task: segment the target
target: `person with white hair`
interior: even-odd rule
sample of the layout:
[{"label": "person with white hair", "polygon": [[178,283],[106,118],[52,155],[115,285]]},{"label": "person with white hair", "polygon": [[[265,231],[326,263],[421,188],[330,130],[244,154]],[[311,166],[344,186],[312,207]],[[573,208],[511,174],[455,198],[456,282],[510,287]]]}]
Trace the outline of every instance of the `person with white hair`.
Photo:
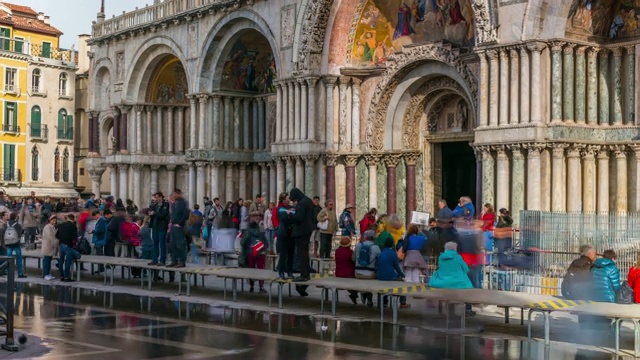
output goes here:
[{"label": "person with white hair", "polygon": [[447,242],[444,246],[445,251],[440,254],[438,261],[438,268],[429,281],[429,287],[435,288],[452,289],[471,289],[473,286],[468,275],[469,268],[461,256],[457,251],[457,243],[453,242]]},{"label": "person with white hair", "polygon": [[470,197],[466,196],[462,196],[459,200],[457,207],[453,210],[452,215],[453,219],[460,218],[469,221],[471,221],[475,215],[475,208]]}]

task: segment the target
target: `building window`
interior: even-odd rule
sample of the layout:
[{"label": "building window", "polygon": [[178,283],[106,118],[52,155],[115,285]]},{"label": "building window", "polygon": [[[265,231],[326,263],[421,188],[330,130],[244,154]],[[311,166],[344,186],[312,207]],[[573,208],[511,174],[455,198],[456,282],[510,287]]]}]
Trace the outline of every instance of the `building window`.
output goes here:
[{"label": "building window", "polygon": [[5,71],[5,92],[17,92],[17,69],[13,68],[6,68]]},{"label": "building window", "polygon": [[32,85],[31,89],[32,93],[41,93],[42,88],[41,85],[41,73],[40,69],[34,69],[32,73],[32,77],[31,81]]},{"label": "building window", "polygon": [[0,28],[0,48],[1,50],[10,51],[11,47],[11,29],[2,27],[4,28]]},{"label": "building window", "polygon": [[54,181],[59,183],[60,179],[61,165],[59,148],[58,150],[57,146],[54,152]]},{"label": "building window", "polygon": [[63,160],[62,164],[63,172],[63,181],[65,182],[69,182],[69,153],[67,148],[65,148],[63,154]]},{"label": "building window", "polygon": [[31,110],[30,136],[34,138],[43,138],[43,134],[41,120],[41,110],[39,106],[33,106]]},{"label": "building window", "polygon": [[35,145],[32,149],[31,154],[32,157],[31,162],[31,177],[32,181],[38,181],[39,179],[39,152],[36,146]]},{"label": "building window", "polygon": [[10,132],[15,133],[19,132],[17,124],[17,103],[13,102],[5,102],[4,114],[3,125],[3,132]]},{"label": "building window", "polygon": [[51,58],[51,42],[42,42],[41,57],[46,58]]},{"label": "building window", "polygon": [[65,73],[61,73],[59,77],[59,95],[62,96],[68,96],[68,75]]},{"label": "building window", "polygon": [[4,144],[3,149],[3,180],[11,182],[17,181],[17,170],[15,165],[16,159],[16,144]]},{"label": "building window", "polygon": [[66,109],[60,109],[58,115],[58,140],[73,140],[73,115],[68,115]]},{"label": "building window", "polygon": [[24,53],[24,38],[20,37],[15,37],[14,40],[14,52],[19,53]]}]

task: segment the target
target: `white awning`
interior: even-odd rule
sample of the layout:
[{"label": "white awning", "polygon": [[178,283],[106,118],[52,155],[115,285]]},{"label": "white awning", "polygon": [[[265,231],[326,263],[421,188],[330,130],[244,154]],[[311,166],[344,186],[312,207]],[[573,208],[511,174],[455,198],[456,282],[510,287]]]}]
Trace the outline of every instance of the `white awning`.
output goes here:
[{"label": "white awning", "polygon": [[54,198],[80,198],[80,194],[74,189],[68,188],[42,188],[20,187],[0,187],[0,191],[4,192],[6,194],[11,197],[29,197],[32,191],[34,192],[36,197],[41,198],[48,196]]}]

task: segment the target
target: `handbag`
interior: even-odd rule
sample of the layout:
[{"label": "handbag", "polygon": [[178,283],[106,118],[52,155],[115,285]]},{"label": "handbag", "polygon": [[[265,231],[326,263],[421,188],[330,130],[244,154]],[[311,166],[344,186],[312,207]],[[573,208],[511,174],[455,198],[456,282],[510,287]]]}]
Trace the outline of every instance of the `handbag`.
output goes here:
[{"label": "handbag", "polygon": [[327,218],[327,220],[320,222],[317,223],[317,228],[321,230],[327,230],[329,225],[329,221]]},{"label": "handbag", "polygon": [[621,304],[633,304],[634,302],[634,291],[633,289],[628,282],[624,282],[620,285],[622,286],[617,290],[616,295],[616,303]]}]

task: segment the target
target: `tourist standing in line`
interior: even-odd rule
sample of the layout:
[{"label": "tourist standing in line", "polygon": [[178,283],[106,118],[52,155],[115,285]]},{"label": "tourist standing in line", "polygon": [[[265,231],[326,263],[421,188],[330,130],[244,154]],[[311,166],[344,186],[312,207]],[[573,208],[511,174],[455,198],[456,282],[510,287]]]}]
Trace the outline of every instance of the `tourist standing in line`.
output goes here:
[{"label": "tourist standing in line", "polygon": [[[291,208],[289,196],[286,192],[279,195],[279,203],[277,209],[278,228],[277,229],[277,241],[276,245],[279,256],[278,265],[278,271],[281,279],[290,278],[288,279],[293,279],[293,265],[295,250],[295,243],[292,236],[291,215],[294,210]],[[287,277],[284,276],[286,272]]]},{"label": "tourist standing in line", "polygon": [[275,207],[275,203],[271,202],[270,201],[268,209],[264,212],[263,221],[265,232],[266,248],[266,252],[271,255],[275,254],[274,247],[274,241],[275,229],[273,221],[273,210]]},{"label": "tourist standing in line", "polygon": [[28,199],[23,200],[23,205],[20,211],[19,216],[19,221],[22,226],[24,231],[25,241],[27,245],[27,248],[35,248],[35,240],[38,227],[39,220],[40,214],[40,208],[36,206],[36,205],[31,198],[26,198]]},{"label": "tourist standing in line", "polygon": [[57,220],[55,215],[51,215],[48,224],[44,226],[42,233],[42,241],[41,250],[43,257],[43,278],[46,280],[53,280],[54,278],[51,274],[51,264],[54,256],[59,253],[60,242],[56,236],[57,232],[56,226]]},{"label": "tourist standing in line", "polygon": [[73,241],[77,239],[78,236],[77,227],[75,223],[75,216],[72,214],[68,214],[64,222],[58,225],[57,233],[56,235],[60,242],[60,250],[59,261],[62,274],[61,275],[61,281],[66,282],[70,282],[74,280],[71,277],[71,266],[75,256],[75,252],[73,248]]},{"label": "tourist standing in line", "polygon": [[335,213],[333,201],[327,200],[325,203],[325,208],[320,211],[316,218],[319,225],[326,228],[319,230],[320,234],[320,252],[319,254],[320,258],[331,258],[333,236],[334,236],[338,228],[338,223],[336,213]]},{"label": "tourist standing in line", "polygon": [[316,227],[316,222],[313,216],[313,205],[311,199],[305,195],[299,188],[293,188],[290,192],[290,197],[292,201],[296,202],[295,212],[291,216],[293,227],[292,234],[300,259],[300,276],[294,281],[308,281],[310,278],[309,255],[309,243],[311,234]]},{"label": "tourist standing in line", "polygon": [[[105,255],[105,250],[108,243],[108,225],[112,217],[112,213],[109,209],[105,209],[102,213],[102,215],[96,223],[92,233],[93,239],[92,238],[96,255],[100,256]],[[100,264],[98,267],[97,275],[98,274],[104,271],[104,265]]]},{"label": "tourist standing in line", "polygon": [[152,260],[148,265],[157,265],[164,266],[166,263],[167,251],[166,240],[170,214],[169,203],[165,200],[162,192],[158,192],[153,195],[153,202],[149,214],[151,221],[152,236],[154,244],[154,250]]},{"label": "tourist standing in line", "polygon": [[341,236],[347,236],[352,237],[356,235],[355,223],[352,216],[352,211],[354,210],[354,206],[351,204],[347,204],[344,209],[340,216],[339,221],[339,227],[342,229]]},{"label": "tourist standing in line", "polygon": [[6,248],[6,252],[7,256],[11,256],[15,255],[18,275],[19,278],[25,278],[26,276],[23,272],[23,264],[22,251],[20,241],[22,234],[22,229],[21,225],[17,222],[17,214],[12,211],[9,216],[4,232],[4,244]]},{"label": "tourist standing in line", "polygon": [[617,256],[614,250],[607,250],[603,253],[603,257],[596,260],[595,261],[591,270],[593,280],[591,301],[615,303],[616,301],[616,292],[621,288],[620,272],[615,263]]},{"label": "tourist standing in line", "polygon": [[371,208],[363,217],[360,221],[359,223],[360,229],[360,234],[362,234],[369,229],[369,226],[374,225],[376,222],[377,210],[376,208]]},{"label": "tourist standing in line", "polygon": [[115,213],[109,222],[107,229],[107,244],[105,248],[105,255],[107,256],[116,257],[123,247],[122,236],[120,229],[122,224],[125,220],[124,215],[124,208],[117,208]]},{"label": "tourist standing in line", "polygon": [[[320,228],[316,226],[312,234],[313,251],[314,257],[319,257],[320,243]],[[322,207],[320,205],[320,199],[318,196],[314,196],[312,200],[313,200],[313,218],[317,220],[318,215],[322,211]]]},{"label": "tourist standing in line", "polygon": [[186,266],[186,231],[185,227],[190,213],[188,203],[183,197],[181,190],[176,189],[173,194],[174,201],[170,219],[171,229],[171,239],[172,263],[168,266],[176,268],[182,268]]},{"label": "tourist standing in line", "polygon": [[250,219],[249,215],[250,211],[249,210],[252,204],[252,200],[247,200],[243,202],[243,204],[240,209],[240,222],[239,229],[241,233],[244,233],[249,227]]}]

